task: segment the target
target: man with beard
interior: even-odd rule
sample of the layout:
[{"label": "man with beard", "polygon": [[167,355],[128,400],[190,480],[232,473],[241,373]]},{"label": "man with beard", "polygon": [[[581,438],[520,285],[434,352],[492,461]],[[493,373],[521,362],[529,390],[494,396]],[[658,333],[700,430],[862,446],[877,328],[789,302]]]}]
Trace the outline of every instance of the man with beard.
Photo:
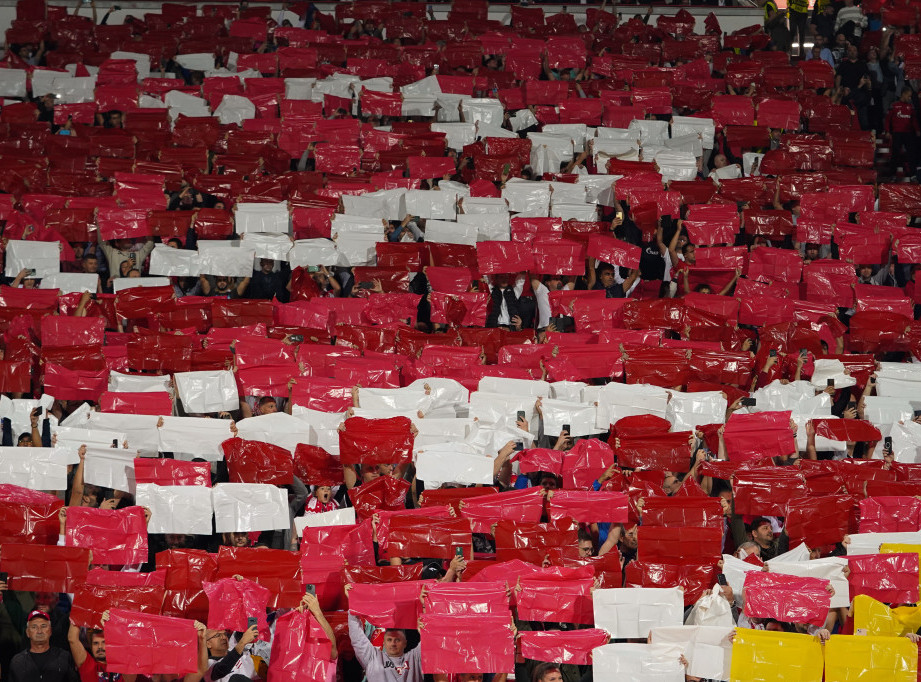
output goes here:
[{"label": "man with beard", "polygon": [[30,642],[30,647],[13,657],[10,668],[10,682],[78,682],[78,678],[70,657],[65,650],[50,645],[51,627],[50,617],[43,611],[33,610],[27,618],[26,635]]},{"label": "man with beard", "polygon": [[80,636],[80,628],[71,623],[68,634],[68,640],[71,652],[79,674],[80,682],[134,682],[136,675],[124,675],[117,673],[108,673],[106,669],[106,661],[105,640],[103,631],[96,629],[86,631],[90,643],[89,654]]}]

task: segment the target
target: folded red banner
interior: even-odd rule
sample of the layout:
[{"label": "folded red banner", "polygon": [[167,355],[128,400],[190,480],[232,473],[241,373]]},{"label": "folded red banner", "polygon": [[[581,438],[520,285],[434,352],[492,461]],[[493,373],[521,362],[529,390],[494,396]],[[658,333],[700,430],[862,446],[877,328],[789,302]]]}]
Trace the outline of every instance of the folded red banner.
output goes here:
[{"label": "folded red banner", "polygon": [[340,452],[340,459],[343,464],[362,464],[370,466],[381,464],[397,464],[411,462],[414,437],[410,431],[411,421],[405,417],[395,417],[387,419],[367,419],[359,417],[352,417],[345,420],[345,428],[339,432]]},{"label": "folded red banner", "polygon": [[[422,673],[451,674],[471,671],[510,672],[514,670],[515,649],[511,618],[507,615],[484,615],[476,617],[448,615],[426,615],[421,618],[421,643]],[[466,646],[458,647],[458,642],[465,642]]]},{"label": "folded red banner", "polygon": [[417,622],[422,612],[422,604],[420,597],[422,587],[434,585],[434,580],[372,584],[354,583],[348,593],[350,612],[363,618],[378,627],[391,628],[417,629]]},{"label": "folded red banner", "polygon": [[552,491],[552,497],[549,497],[548,508],[549,515],[552,520],[559,520],[565,518],[571,518],[580,523],[596,523],[600,522],[623,523],[628,522],[628,499],[626,494],[620,492],[600,491],[558,490]]},{"label": "folded red banner", "polygon": [[211,487],[211,477],[210,462],[188,462],[172,459],[134,458],[135,482],[141,484],[150,483],[162,486],[182,486],[193,485]]},{"label": "folded red banner", "polygon": [[438,506],[442,506],[446,505],[452,507],[457,515],[460,516],[460,502],[472,498],[490,495],[497,493],[498,489],[493,486],[482,486],[484,487],[464,488],[453,488],[430,490],[423,491],[420,500],[421,507]]},{"label": "folded red banner", "polygon": [[432,558],[449,559],[453,558],[457,547],[461,547],[466,558],[472,559],[472,545],[471,522],[467,519],[444,519],[409,516],[395,516],[390,519],[390,531],[388,553],[392,556],[407,558]]},{"label": "folded red banner", "polygon": [[858,595],[866,595],[888,604],[917,603],[919,596],[919,555],[915,553],[889,553],[891,554],[851,555],[847,557],[850,570],[848,578],[851,599]]},{"label": "folded red banner", "polygon": [[410,487],[409,482],[392,476],[382,476],[370,482],[349,489],[348,494],[359,518],[370,519],[374,512],[378,510],[397,510],[405,508],[406,495]]},{"label": "folded red banner", "polygon": [[394,516],[409,517],[423,517],[422,521],[433,519],[450,519],[455,517],[447,505],[441,506],[431,506],[423,508],[397,510],[393,511],[387,510],[379,510],[375,512],[377,519],[376,531],[379,554],[382,559],[389,559],[389,550],[390,521]]},{"label": "folded red banner", "polygon": [[275,622],[275,628],[272,638],[272,650],[271,675],[273,682],[328,682],[335,679],[336,671],[336,660],[330,660],[331,643],[310,613],[293,610],[278,617]]},{"label": "folded red banner", "polygon": [[718,499],[710,497],[675,497],[653,496],[646,499],[642,512],[643,528],[656,526],[669,527],[690,527],[723,529],[723,511]]},{"label": "folded red banner", "polygon": [[305,485],[324,485],[333,486],[343,482],[343,471],[339,458],[335,457],[319,446],[299,443],[294,451],[294,474],[298,476]]},{"label": "folded red banner", "polygon": [[751,618],[772,618],[780,621],[811,624],[817,627],[823,627],[829,611],[831,596],[826,588],[831,584],[828,580],[809,577],[802,577],[759,571],[750,571],[745,574],[744,590],[745,594],[745,615]]},{"label": "folded red banner", "polygon": [[227,629],[241,632],[249,627],[248,622],[249,617],[256,618],[260,635],[266,640],[271,640],[271,633],[265,616],[267,607],[271,594],[267,588],[249,580],[238,580],[234,578],[226,578],[213,582],[204,582],[202,586],[209,601],[209,609],[207,625],[211,629]]},{"label": "folded red banner", "polygon": [[414,564],[391,566],[358,566],[348,565],[343,567],[342,571],[344,581],[348,583],[365,583],[372,584],[398,582],[418,581],[421,577],[422,572],[425,566],[422,562]]},{"label": "folded red banner", "polygon": [[600,440],[592,439],[582,439],[577,442],[574,447],[565,454],[562,473],[564,487],[568,489],[587,489],[591,487],[593,482],[609,467],[615,463],[614,453],[610,446]]},{"label": "folded red banner", "polygon": [[784,516],[790,499],[807,496],[808,490],[803,474],[788,467],[769,467],[760,469],[739,469],[732,476],[732,485],[734,493],[734,507],[736,513],[743,514]]},{"label": "folded red banner", "polygon": [[609,639],[607,632],[599,629],[585,629],[569,631],[550,630],[542,631],[524,631],[519,633],[520,653],[524,658],[537,661],[561,664],[588,665],[592,664],[592,653],[594,649],[608,643]]},{"label": "folded red banner", "polygon": [[724,430],[724,437],[728,458],[732,460],[741,460],[790,455],[796,452],[796,444],[790,424],[791,411],[777,411],[748,414],[732,413]]},{"label": "folded red banner", "polygon": [[425,596],[423,609],[426,614],[465,615],[477,617],[481,614],[493,614],[502,615],[509,614],[509,597],[507,593],[507,585],[503,580],[493,582],[457,583],[436,583],[427,588]]},{"label": "folded red banner", "polygon": [[8,586],[10,590],[41,592],[73,592],[86,578],[91,554],[88,549],[77,547],[63,547],[52,545],[28,544],[17,544],[4,542],[0,556],[0,569],[9,575]]},{"label": "folded red banner", "polygon": [[666,471],[685,472],[690,469],[691,449],[689,439],[691,431],[659,434],[652,436],[636,438],[620,437],[620,445],[616,452],[618,462],[621,466],[631,468],[654,469]]},{"label": "folded red banner", "polygon": [[116,608],[147,614],[160,614],[166,589],[160,585],[141,586],[109,586],[84,583],[76,587],[70,617],[73,623],[81,627],[98,628],[103,612],[109,609]]},{"label": "folded red banner", "polygon": [[198,668],[198,636],[193,621],[156,615],[135,613],[113,608],[105,628],[106,642],[107,671],[142,674],[150,676],[160,674],[181,676],[190,673],[196,673]]},{"label": "folded red banner", "polygon": [[481,274],[511,274],[530,270],[533,265],[533,259],[530,247],[526,244],[501,241],[486,241],[477,243],[477,256],[478,268]]},{"label": "folded red banner", "polygon": [[588,247],[588,255],[603,262],[623,267],[634,269],[639,268],[641,247],[627,243],[610,236],[594,234],[589,236]]},{"label": "folded red banner", "polygon": [[878,441],[882,439],[880,431],[868,421],[855,419],[813,419],[812,423],[815,429],[816,435],[832,440],[849,442],[858,441]]},{"label": "folded red banner", "polygon": [[287,485],[293,482],[293,460],[291,452],[284,448],[270,443],[232,438],[224,441],[221,445],[228,467],[231,482],[244,483],[258,483],[278,485]]},{"label": "folded red banner", "polygon": [[93,550],[93,564],[126,565],[145,563],[148,557],[147,528],[143,510],[139,507],[129,507],[118,510],[110,510],[82,507],[69,507],[67,513],[65,537],[67,546],[87,548]]},{"label": "folded red banner", "polygon": [[692,605],[715,584],[719,570],[715,563],[695,564],[684,562],[665,564],[636,561],[626,563],[624,587],[645,587],[668,588],[679,586],[684,587],[684,603],[686,607]]},{"label": "folded red banner", "polygon": [[804,542],[810,547],[818,547],[838,544],[850,530],[850,521],[856,510],[856,500],[848,495],[838,495],[811,496],[800,498],[793,498],[788,502],[784,529],[789,537],[790,547]]},{"label": "folded red banner", "polygon": [[459,508],[462,517],[470,520],[473,532],[492,534],[492,525],[502,520],[507,520],[515,522],[528,522],[535,523],[539,521],[543,510],[544,499],[541,490],[534,488],[521,489],[464,499]]},{"label": "folded red banner", "polygon": [[10,484],[0,484],[0,543],[15,543],[56,544],[59,530],[58,512],[65,504],[54,495]]},{"label": "folded red banner", "polygon": [[172,400],[168,392],[112,392],[106,391],[99,396],[100,411],[105,412],[125,414],[165,415],[172,415],[173,407]]},{"label": "folded red banner", "polygon": [[567,519],[545,523],[517,522],[502,520],[495,525],[496,561],[508,561],[517,559],[538,565],[542,563],[551,548],[577,544],[577,523]]},{"label": "folded red banner", "polygon": [[562,581],[550,581],[528,578],[519,579],[520,591],[517,596],[517,612],[520,618],[525,620],[549,622],[563,622],[584,625],[592,625],[594,621],[592,598],[593,579]]},{"label": "folded red banner", "polygon": [[519,464],[519,471],[524,474],[542,471],[552,473],[557,476],[561,476],[564,455],[563,451],[547,448],[532,448],[523,450],[512,456],[512,462],[517,461]]},{"label": "folded red banner", "polygon": [[881,496],[867,498],[859,501],[860,512],[859,533],[880,532],[915,532],[921,530],[921,501],[912,496]]},{"label": "folded red banner", "polygon": [[208,601],[202,587],[203,582],[214,580],[217,570],[217,557],[203,550],[183,549],[160,551],[156,556],[157,570],[166,569],[166,592],[161,613],[178,617],[182,616],[205,622],[208,611]]},{"label": "folded red banner", "polygon": [[722,548],[722,529],[689,527],[679,528],[669,528],[643,525],[638,532],[639,556],[641,561],[648,563],[680,564],[685,562],[704,563],[714,563],[719,560]]}]

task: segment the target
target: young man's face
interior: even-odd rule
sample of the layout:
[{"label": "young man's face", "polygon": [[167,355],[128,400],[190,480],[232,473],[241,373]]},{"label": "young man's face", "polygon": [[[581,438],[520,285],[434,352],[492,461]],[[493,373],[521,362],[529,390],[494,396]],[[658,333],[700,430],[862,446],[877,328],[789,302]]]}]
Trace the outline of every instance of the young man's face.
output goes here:
[{"label": "young man's face", "polygon": [[591,557],[593,554],[593,543],[589,540],[579,540],[578,546],[579,556],[583,558]]},{"label": "young man's face", "polygon": [[763,523],[752,531],[752,536],[755,542],[763,546],[773,541],[774,535],[771,525],[767,523]]},{"label": "young man's face", "polygon": [[103,636],[95,633],[92,637],[91,648],[91,652],[93,659],[100,663],[104,664],[106,663],[105,640]]}]

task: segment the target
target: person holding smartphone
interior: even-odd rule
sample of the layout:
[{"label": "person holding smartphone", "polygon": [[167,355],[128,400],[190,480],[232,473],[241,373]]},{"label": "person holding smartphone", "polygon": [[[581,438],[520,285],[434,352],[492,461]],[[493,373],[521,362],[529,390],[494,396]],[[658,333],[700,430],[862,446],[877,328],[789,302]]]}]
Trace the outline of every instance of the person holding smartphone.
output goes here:
[{"label": "person holding smartphone", "polygon": [[252,645],[259,637],[257,624],[253,623],[244,631],[233,635],[233,643],[225,630],[216,630],[208,629],[205,634],[205,642],[207,647],[209,660],[208,669],[203,678],[209,682],[223,682],[251,680],[256,679],[256,668],[251,653]]}]

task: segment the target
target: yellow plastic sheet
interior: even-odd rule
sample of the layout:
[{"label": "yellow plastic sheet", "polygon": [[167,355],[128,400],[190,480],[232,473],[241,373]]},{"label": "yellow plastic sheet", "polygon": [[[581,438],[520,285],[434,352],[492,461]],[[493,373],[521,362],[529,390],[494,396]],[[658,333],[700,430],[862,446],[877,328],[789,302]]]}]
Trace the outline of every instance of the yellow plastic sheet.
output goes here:
[{"label": "yellow plastic sheet", "polygon": [[893,637],[833,635],[825,645],[825,670],[827,682],[917,682],[918,647],[906,637]]},{"label": "yellow plastic sheet", "polygon": [[795,634],[737,628],[732,651],[731,678],[732,682],[822,682],[824,665],[822,645],[816,637],[802,634]]},{"label": "yellow plastic sheet", "polygon": [[[913,553],[919,555],[919,564],[921,564],[921,545],[915,544],[887,543],[880,544],[880,554],[897,553]],[[921,571],[919,571],[919,585],[921,585]]]},{"label": "yellow plastic sheet", "polygon": [[866,595],[858,595],[853,599],[854,619],[854,633],[886,637],[897,637],[916,632],[921,626],[921,607],[914,607],[904,606],[893,609],[882,603]]}]

